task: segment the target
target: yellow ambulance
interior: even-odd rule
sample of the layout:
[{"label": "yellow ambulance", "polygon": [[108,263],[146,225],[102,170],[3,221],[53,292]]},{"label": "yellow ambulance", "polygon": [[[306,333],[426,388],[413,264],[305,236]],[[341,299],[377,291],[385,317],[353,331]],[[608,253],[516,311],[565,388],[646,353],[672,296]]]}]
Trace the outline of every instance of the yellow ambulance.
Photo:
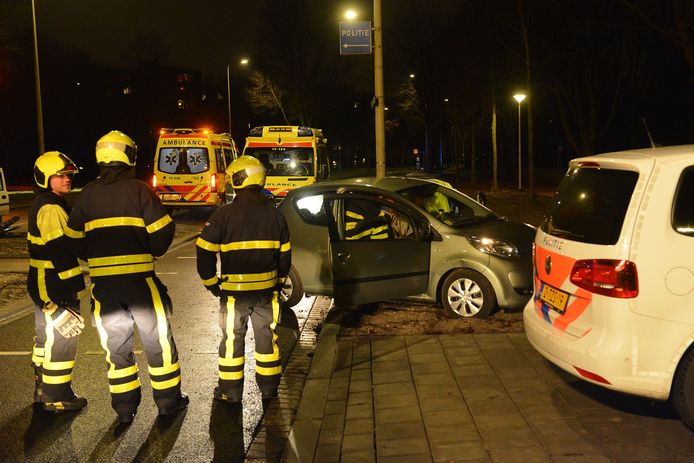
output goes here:
[{"label": "yellow ambulance", "polygon": [[154,159],[152,186],[163,204],[170,208],[186,208],[204,206],[218,206],[226,202],[226,168],[238,155],[238,149],[230,135],[225,133],[216,134],[207,129],[183,128],[161,128]]},{"label": "yellow ambulance", "polygon": [[330,164],[327,149],[327,140],[320,129],[298,126],[260,126],[252,129],[247,138],[243,153],[257,158],[265,165],[267,172],[266,184],[265,188],[272,193],[277,200],[283,199],[291,189],[314,183],[327,178],[330,172]]}]

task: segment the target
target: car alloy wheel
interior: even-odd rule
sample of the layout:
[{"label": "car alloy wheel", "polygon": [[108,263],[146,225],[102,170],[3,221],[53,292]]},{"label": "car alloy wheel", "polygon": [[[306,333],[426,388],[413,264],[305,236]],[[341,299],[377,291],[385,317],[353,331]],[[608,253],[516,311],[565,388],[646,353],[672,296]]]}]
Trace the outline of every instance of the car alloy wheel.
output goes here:
[{"label": "car alloy wheel", "polygon": [[283,307],[292,307],[298,304],[303,296],[303,287],[300,276],[294,267],[291,267],[280,294],[280,301]]},{"label": "car alloy wheel", "polygon": [[441,288],[441,300],[449,315],[455,318],[460,317],[471,317],[484,318],[488,316],[496,304],[496,298],[490,282],[481,273],[468,269],[457,269],[449,274]]}]

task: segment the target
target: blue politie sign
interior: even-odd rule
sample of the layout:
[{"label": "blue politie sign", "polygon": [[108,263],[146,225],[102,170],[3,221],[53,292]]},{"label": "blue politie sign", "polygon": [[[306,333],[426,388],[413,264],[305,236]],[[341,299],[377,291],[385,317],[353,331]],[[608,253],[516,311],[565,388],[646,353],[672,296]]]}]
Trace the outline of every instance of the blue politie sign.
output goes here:
[{"label": "blue politie sign", "polygon": [[370,21],[358,21],[356,22],[340,22],[340,54],[370,54],[372,51],[372,29]]}]

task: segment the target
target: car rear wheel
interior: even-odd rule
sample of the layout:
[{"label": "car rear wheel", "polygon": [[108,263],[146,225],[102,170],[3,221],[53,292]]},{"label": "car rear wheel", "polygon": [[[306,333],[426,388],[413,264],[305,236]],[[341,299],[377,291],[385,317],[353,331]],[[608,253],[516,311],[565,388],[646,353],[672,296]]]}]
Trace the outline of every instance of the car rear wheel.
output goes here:
[{"label": "car rear wheel", "polygon": [[454,318],[461,317],[469,317],[486,318],[491,312],[496,304],[496,297],[492,286],[488,279],[478,272],[468,269],[457,269],[450,273],[442,285],[440,293],[441,300],[448,315]]},{"label": "car rear wheel", "polygon": [[671,399],[674,409],[681,419],[689,428],[694,430],[694,348],[689,350],[678,367],[673,381]]},{"label": "car rear wheel", "polygon": [[303,286],[299,275],[295,268],[292,265],[286,279],[280,295],[281,302],[283,307],[292,307],[298,304],[301,300],[304,294]]}]

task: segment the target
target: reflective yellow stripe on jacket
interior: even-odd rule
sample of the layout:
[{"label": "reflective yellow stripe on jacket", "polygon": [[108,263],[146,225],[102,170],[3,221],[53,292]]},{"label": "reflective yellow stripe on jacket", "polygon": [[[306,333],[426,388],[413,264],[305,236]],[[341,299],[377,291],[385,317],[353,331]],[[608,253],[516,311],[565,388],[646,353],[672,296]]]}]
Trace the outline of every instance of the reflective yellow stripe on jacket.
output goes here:
[{"label": "reflective yellow stripe on jacket", "polygon": [[112,256],[88,259],[88,263],[90,268],[90,275],[94,277],[120,275],[153,271],[154,267],[153,258],[151,254],[138,254],[134,255],[130,255]]}]

